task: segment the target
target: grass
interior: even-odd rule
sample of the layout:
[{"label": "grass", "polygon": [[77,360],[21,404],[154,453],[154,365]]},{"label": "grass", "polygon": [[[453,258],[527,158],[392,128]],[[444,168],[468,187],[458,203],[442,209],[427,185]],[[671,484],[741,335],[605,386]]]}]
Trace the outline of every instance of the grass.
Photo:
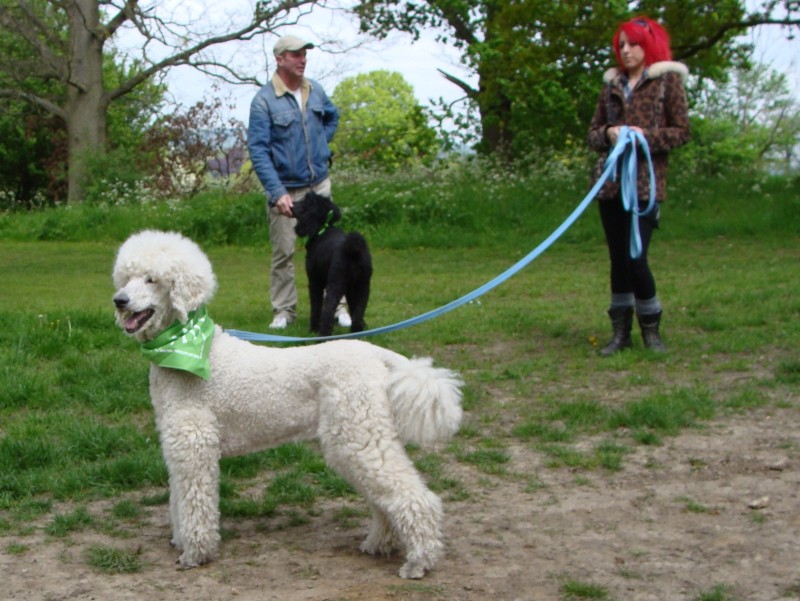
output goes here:
[{"label": "grass", "polygon": [[139,550],[133,551],[124,550],[101,546],[93,546],[88,551],[88,556],[87,563],[97,569],[108,574],[135,573],[141,572],[143,567]]},{"label": "grass", "polygon": [[45,531],[48,535],[61,538],[66,537],[69,533],[83,529],[91,525],[93,521],[92,518],[84,507],[80,507],[66,514],[55,515],[49,525],[45,527]]},{"label": "grass", "polygon": [[[565,237],[520,273],[477,300],[425,324],[371,340],[406,354],[428,354],[465,375],[467,421],[454,443],[437,453],[411,447],[411,456],[434,490],[448,501],[468,501],[482,483],[512,478],[532,493],[543,487],[538,477],[515,471],[513,447],[524,444],[542,456],[542,468],[575,470],[575,482],[588,482],[585,473],[622,471],[627,456],[640,446],[656,446],[687,429],[703,429],[711,419],[758,410],[796,410],[792,393],[800,379],[800,267],[798,260],[797,197],[791,182],[764,184],[757,195],[740,181],[717,181],[673,191],[651,253],[665,310],[664,331],[670,353],[661,357],[636,349],[608,359],[597,357],[597,347],[607,339],[607,262],[597,216],[590,210]],[[113,325],[110,272],[117,245],[130,230],[160,224],[163,208],[84,208],[0,217],[0,534],[19,537],[8,553],[25,553],[24,535],[37,528],[54,538],[67,538],[83,529],[133,531],[152,505],[165,512],[167,479],[147,391],[147,366],[134,344]],[[492,191],[481,178],[463,178],[456,187],[422,180],[412,201],[397,182],[374,184],[345,181],[335,194],[354,200],[350,218],[369,233],[376,272],[367,317],[369,326],[387,325],[436,308],[490,281],[538,244],[574,206],[577,186],[538,188],[512,178]],[[273,519],[287,527],[311,521],[321,500],[345,497],[350,508],[334,517],[346,528],[365,517],[350,486],[323,463],[315,444],[294,444],[221,462],[221,511],[228,519]],[[219,291],[209,310],[217,322],[232,328],[263,332],[269,320],[266,241],[233,226],[264,208],[247,196],[235,206],[246,214],[214,226],[182,206],[173,225],[201,235],[219,278]],[[86,561],[112,573],[144,568],[136,552],[94,547]],[[606,590],[575,582],[561,590],[565,598],[608,599]],[[227,216],[223,200],[200,199],[200,209]],[[307,336],[308,319],[302,310],[287,334]],[[85,508],[98,498],[111,501],[107,515],[95,516]],[[687,512],[712,511],[688,499],[681,500]],[[433,219],[423,216],[426,198],[433,205]],[[88,241],[88,223],[94,223],[96,235]],[[476,475],[468,482],[458,475],[466,470]],[[382,192],[387,206],[374,207]]]},{"label": "grass", "polygon": [[704,505],[692,499],[684,497],[682,497],[676,500],[683,505],[685,511],[691,513],[705,514],[706,513],[714,513],[715,510]]},{"label": "grass", "polygon": [[[795,295],[772,299],[753,310],[748,294],[735,300],[726,292],[745,287],[756,276],[746,271],[747,264],[782,256],[786,273],[797,269],[791,253],[740,241],[737,253],[720,254],[716,247],[681,245],[708,267],[704,273],[670,286],[670,270],[665,270],[665,296],[678,309],[665,317],[666,337],[680,342],[681,358],[658,358],[637,351],[599,362],[589,338],[604,336],[602,266],[580,248],[566,250],[522,273],[474,305],[415,329],[390,334],[378,342],[411,353],[435,346],[447,353],[449,363],[470,374],[467,405],[487,427],[507,410],[490,401],[499,393],[518,398],[539,398],[539,402],[509,408],[520,413],[511,431],[516,437],[542,444],[569,444],[582,435],[604,431],[629,430],[638,444],[655,444],[726,409],[744,410],[765,404],[770,388],[793,385],[797,360],[788,352],[773,366],[774,378],[742,390],[734,386],[725,395],[704,385],[709,368],[724,383],[726,374],[745,370],[759,349],[774,356],[797,335]],[[133,344],[122,337],[110,321],[110,281],[100,262],[108,265],[115,249],[109,244],[102,253],[95,244],[6,244],[0,245],[3,269],[14,264],[13,256],[23,253],[39,268],[30,268],[20,292],[9,283],[21,278],[3,274],[2,345],[3,362],[0,410],[7,419],[0,445],[0,464],[19,472],[3,486],[4,494],[25,496],[50,491],[56,499],[78,496],[83,488],[73,470],[93,472],[93,488],[110,494],[147,485],[164,485],[166,474],[160,466],[146,388],[146,369]],[[429,257],[431,286],[408,288],[406,283],[414,280],[413,267],[425,258],[426,252],[376,250],[376,289],[369,315],[372,324],[390,323],[435,306],[489,278],[503,265],[491,250],[478,266],[444,256]],[[267,320],[264,291],[245,275],[264,273],[264,256],[252,249],[211,248],[220,279],[220,291],[211,308],[216,320],[238,328],[262,331]],[[555,313],[548,297],[533,298],[536,282],[561,278],[564,271],[574,273],[573,282],[594,281],[594,295],[573,297],[568,306]],[[706,317],[698,321],[692,295],[704,296],[709,285],[717,287],[719,300],[712,311],[725,313],[726,329],[709,335]],[[223,472],[235,478],[250,477],[277,463],[300,460],[257,456],[229,461]],[[470,450],[463,458],[467,463],[502,466],[502,451]],[[640,391],[616,402],[598,402],[598,379],[613,393],[616,388]],[[715,284],[713,274],[738,262],[740,275]],[[501,354],[503,360],[485,362],[481,348]],[[302,314],[292,333],[304,336],[305,320]],[[663,245],[662,252],[681,262],[674,248]],[[49,257],[57,257],[55,275],[48,275]],[[398,306],[405,295],[416,299]],[[283,495],[297,499],[298,492]]]},{"label": "grass", "polygon": [[696,601],[738,601],[738,597],[735,597],[732,593],[731,588],[725,585],[716,585],[711,589],[701,593],[696,597]]},{"label": "grass", "polygon": [[371,515],[369,511],[363,508],[343,507],[335,511],[334,519],[340,528],[349,529],[360,527],[369,519]]},{"label": "grass", "polygon": [[572,579],[567,579],[561,586],[561,593],[563,601],[591,600],[604,601],[610,599],[608,591],[600,585],[592,583],[588,583]]},{"label": "grass", "polygon": [[405,595],[413,595],[413,598],[436,599],[443,599],[447,598],[447,592],[444,587],[422,582],[408,582],[403,584],[387,586],[387,588],[392,594],[400,599],[409,598]]},{"label": "grass", "polygon": [[26,545],[17,543],[10,543],[6,548],[6,552],[12,555],[21,555],[27,552],[30,549]]}]

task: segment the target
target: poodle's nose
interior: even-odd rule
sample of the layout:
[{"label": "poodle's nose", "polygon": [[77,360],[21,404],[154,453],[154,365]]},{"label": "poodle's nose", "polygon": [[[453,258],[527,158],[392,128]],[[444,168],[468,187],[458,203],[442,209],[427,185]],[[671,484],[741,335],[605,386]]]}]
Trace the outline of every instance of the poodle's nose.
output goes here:
[{"label": "poodle's nose", "polygon": [[113,301],[115,305],[118,309],[123,309],[126,307],[130,300],[127,294],[123,293],[120,293],[114,297]]}]

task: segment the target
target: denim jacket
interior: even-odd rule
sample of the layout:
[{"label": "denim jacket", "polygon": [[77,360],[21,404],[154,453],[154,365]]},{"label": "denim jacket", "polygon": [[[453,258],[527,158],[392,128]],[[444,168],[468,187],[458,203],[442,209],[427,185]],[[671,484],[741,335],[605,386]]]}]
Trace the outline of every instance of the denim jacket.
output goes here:
[{"label": "denim jacket", "polygon": [[248,132],[248,146],[253,167],[268,195],[269,206],[274,206],[275,202],[290,189],[316,185],[328,177],[328,166],[331,153],[328,144],[334,136],[339,120],[338,112],[319,83],[305,78],[301,87],[305,110],[301,110],[294,96],[276,73],[271,82],[260,89],[251,103]]}]

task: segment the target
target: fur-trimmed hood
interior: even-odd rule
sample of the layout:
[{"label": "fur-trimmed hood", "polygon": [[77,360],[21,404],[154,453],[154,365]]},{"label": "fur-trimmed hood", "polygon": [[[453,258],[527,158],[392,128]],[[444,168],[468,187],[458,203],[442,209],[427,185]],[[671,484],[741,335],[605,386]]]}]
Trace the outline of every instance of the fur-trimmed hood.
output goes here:
[{"label": "fur-trimmed hood", "polygon": [[[651,64],[646,70],[647,79],[655,79],[669,72],[674,72],[680,75],[684,83],[688,80],[689,72],[688,68],[685,64],[675,61],[663,61]],[[614,67],[606,71],[603,77],[604,83],[610,83],[621,76],[621,72],[618,68]]]}]

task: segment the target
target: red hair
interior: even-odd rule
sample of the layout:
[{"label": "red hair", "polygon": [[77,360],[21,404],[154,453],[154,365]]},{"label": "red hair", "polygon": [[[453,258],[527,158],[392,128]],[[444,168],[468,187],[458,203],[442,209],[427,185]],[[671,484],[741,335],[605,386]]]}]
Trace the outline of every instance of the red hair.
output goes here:
[{"label": "red hair", "polygon": [[670,47],[670,38],[668,32],[657,22],[645,16],[639,16],[621,24],[613,36],[612,43],[617,61],[623,71],[625,70],[620,54],[620,35],[624,32],[629,43],[639,45],[644,51],[646,67],[661,61],[668,61],[672,59],[672,53]]}]

